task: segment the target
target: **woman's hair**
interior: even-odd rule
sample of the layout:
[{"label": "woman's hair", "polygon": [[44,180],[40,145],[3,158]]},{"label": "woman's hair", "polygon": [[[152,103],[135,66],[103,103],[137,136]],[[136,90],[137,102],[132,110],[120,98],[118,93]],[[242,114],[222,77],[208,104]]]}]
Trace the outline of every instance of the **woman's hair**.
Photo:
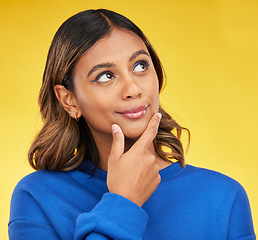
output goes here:
[{"label": "woman's hair", "polygon": [[[96,168],[98,166],[99,156],[97,148],[88,126],[84,119],[80,118],[78,122],[69,116],[56,97],[54,90],[54,85],[61,84],[68,90],[73,92],[74,88],[72,76],[76,65],[81,57],[90,49],[102,38],[110,34],[114,28],[120,28],[129,30],[139,36],[145,44],[149,52],[157,74],[159,82],[159,92],[162,88],[164,83],[164,73],[162,65],[154,49],[146,37],[138,27],[128,19],[121,15],[112,11],[101,9],[96,10],[89,10],[81,12],[73,16],[64,22],[55,34],[49,50],[41,88],[38,100],[43,123],[43,127],[37,135],[31,146],[28,154],[29,162],[34,169],[65,170],[71,170],[76,168],[86,159],[92,162]],[[154,145],[156,153],[164,160],[176,159],[184,168],[185,162],[183,147],[180,141],[182,130],[189,132],[186,128],[181,127],[169,114],[159,107],[159,111],[162,115],[162,117],[156,138],[154,140]],[[163,147],[171,151],[166,152]]]}]

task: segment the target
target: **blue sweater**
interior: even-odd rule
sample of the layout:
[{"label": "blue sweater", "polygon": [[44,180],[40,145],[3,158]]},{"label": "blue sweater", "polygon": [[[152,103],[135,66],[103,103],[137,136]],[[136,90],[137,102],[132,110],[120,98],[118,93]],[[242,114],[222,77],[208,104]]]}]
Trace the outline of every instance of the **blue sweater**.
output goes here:
[{"label": "blue sweater", "polygon": [[78,240],[134,239],[157,240],[222,240],[226,239],[251,240],[256,239],[254,232],[249,203],[246,193],[239,183],[232,179],[216,172],[187,165],[184,170],[177,162],[160,171],[161,183],[153,194],[142,208],[120,195],[109,193],[106,183],[107,172],[98,169],[93,177],[83,171],[75,170],[66,172],[48,171],[37,171],[27,176],[19,182],[13,193],[11,204],[9,231],[10,240],[44,240],[69,240],[73,239]]}]

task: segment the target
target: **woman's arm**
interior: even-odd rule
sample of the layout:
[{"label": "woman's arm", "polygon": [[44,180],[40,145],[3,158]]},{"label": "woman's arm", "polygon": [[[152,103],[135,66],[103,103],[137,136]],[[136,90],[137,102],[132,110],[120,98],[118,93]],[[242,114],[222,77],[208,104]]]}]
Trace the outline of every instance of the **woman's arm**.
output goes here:
[{"label": "woman's arm", "polygon": [[82,239],[92,240],[125,239],[130,239],[135,240],[142,239],[144,234],[146,225],[148,221],[148,217],[144,210],[134,203],[127,199],[119,195],[111,193],[106,193],[98,203],[91,211],[80,214],[72,227],[68,226],[69,222],[65,222],[65,219],[58,219],[58,215],[55,217],[55,209],[50,210],[54,212],[51,218],[56,217],[55,225],[53,226],[49,220],[49,218],[45,213],[45,209],[42,208],[33,195],[23,189],[21,185],[18,185],[14,192],[11,207],[11,215],[9,225],[9,240],[39,240],[43,239],[60,240],[69,240],[73,239],[77,240]]},{"label": "woman's arm", "polygon": [[107,239],[127,239],[138,240],[143,239],[143,237],[148,220],[148,216],[144,210],[137,205],[131,201],[119,195],[111,193],[106,193],[98,204],[88,213],[84,213],[80,215],[77,219],[76,224],[75,235],[74,240],[93,239]]},{"label": "woman's arm", "polygon": [[118,125],[112,126],[113,132],[113,141],[108,163],[108,170],[107,183],[110,193],[104,194],[103,198],[90,213],[82,214],[77,220],[77,225],[75,233],[75,239],[78,240],[88,239],[87,235],[93,232],[103,234],[115,239],[127,239],[138,240],[142,239],[144,234],[146,225],[148,221],[148,217],[141,207],[149,198],[158,186],[160,181],[159,169],[155,163],[155,154],[150,150],[153,140],[156,136],[160,120],[160,115],[155,114],[150,121],[146,129],[142,135],[129,151],[124,154],[124,136],[122,131]]},{"label": "woman's arm", "polygon": [[236,193],[232,207],[228,226],[229,226],[228,231],[228,239],[231,240],[255,240],[256,238],[253,227],[253,223],[251,213],[249,202],[247,195],[244,189],[241,185],[240,190]]}]

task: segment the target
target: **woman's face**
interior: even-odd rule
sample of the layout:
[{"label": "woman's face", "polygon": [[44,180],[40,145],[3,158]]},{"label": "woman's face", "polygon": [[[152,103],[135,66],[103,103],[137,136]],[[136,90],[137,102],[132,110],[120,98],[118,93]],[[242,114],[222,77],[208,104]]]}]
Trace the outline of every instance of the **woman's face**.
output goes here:
[{"label": "woman's face", "polygon": [[98,41],[96,45],[91,49],[81,58],[76,66],[73,77],[76,100],[78,106],[78,110],[84,118],[88,125],[94,138],[106,135],[111,136],[111,127],[113,123],[118,124],[127,138],[136,139],[142,134],[154,113],[158,112],[159,106],[159,94],[158,79],[149,53],[143,41],[136,35],[132,32],[122,29],[114,29],[111,34]]}]

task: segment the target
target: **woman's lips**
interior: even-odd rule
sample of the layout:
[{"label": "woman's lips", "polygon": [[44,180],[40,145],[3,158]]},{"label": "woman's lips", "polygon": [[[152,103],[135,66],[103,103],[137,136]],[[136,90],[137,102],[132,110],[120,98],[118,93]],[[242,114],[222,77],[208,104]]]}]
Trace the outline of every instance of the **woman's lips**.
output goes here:
[{"label": "woman's lips", "polygon": [[147,110],[148,104],[147,106],[143,106],[133,107],[127,109],[122,112],[117,112],[127,118],[131,119],[135,119],[140,118],[146,113],[146,108]]}]

